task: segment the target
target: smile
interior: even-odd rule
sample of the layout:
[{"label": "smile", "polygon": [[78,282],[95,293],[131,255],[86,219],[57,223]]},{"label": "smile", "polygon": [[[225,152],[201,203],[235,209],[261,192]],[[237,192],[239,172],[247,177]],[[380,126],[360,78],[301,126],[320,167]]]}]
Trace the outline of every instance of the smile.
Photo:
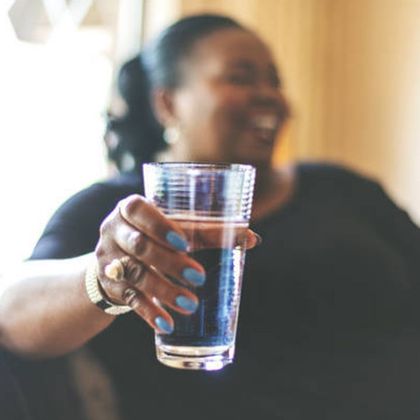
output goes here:
[{"label": "smile", "polygon": [[251,119],[253,127],[258,129],[265,130],[276,131],[279,123],[279,119],[278,116],[271,114],[267,114],[265,115],[261,115],[255,116],[252,120]]},{"label": "smile", "polygon": [[280,122],[280,120],[278,116],[274,114],[265,114],[252,117],[250,125],[253,131],[256,138],[261,145],[271,146],[274,141]]}]

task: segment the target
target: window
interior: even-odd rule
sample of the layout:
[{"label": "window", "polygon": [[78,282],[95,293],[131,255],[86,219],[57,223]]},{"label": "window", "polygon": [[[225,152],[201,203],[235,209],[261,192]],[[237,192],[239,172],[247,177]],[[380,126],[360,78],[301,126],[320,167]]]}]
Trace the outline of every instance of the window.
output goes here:
[{"label": "window", "polygon": [[59,9],[47,12],[48,3],[69,5],[70,1],[7,1],[0,6],[0,42],[2,49],[2,63],[0,69],[0,110],[2,118],[0,137],[0,190],[2,195],[0,225],[0,268],[28,256],[47,221],[58,205],[75,192],[106,175],[106,166],[102,141],[104,126],[103,116],[108,104],[113,69],[112,54],[114,29],[112,25],[117,19],[117,13],[110,14],[109,6],[99,13],[92,1],[72,3],[77,4],[87,3],[84,10]]}]

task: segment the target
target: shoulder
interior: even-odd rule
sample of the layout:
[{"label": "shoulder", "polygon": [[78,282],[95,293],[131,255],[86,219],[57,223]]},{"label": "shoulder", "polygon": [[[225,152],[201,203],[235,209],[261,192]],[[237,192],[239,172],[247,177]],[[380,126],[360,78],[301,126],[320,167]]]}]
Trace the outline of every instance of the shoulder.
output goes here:
[{"label": "shoulder", "polygon": [[328,193],[334,192],[344,194],[360,194],[368,192],[370,190],[376,190],[381,189],[380,184],[374,179],[364,175],[346,166],[327,162],[303,162],[297,164],[295,168],[296,177],[296,181],[300,189],[306,192],[310,191],[319,193],[324,191]]},{"label": "shoulder", "polygon": [[398,206],[393,199],[379,181],[374,178],[364,175],[344,166],[328,163],[298,163],[295,168],[297,188],[298,195],[302,198],[330,204],[334,201],[345,205],[354,210],[356,209],[363,214],[369,216],[371,220],[377,222],[384,221],[383,226],[398,220],[410,228],[415,227],[418,234],[418,229],[412,221],[407,212]]},{"label": "shoulder", "polygon": [[335,178],[342,181],[345,180],[350,181],[361,182],[370,181],[369,178],[350,168],[344,165],[328,162],[301,162],[296,165],[296,170],[299,175],[310,178],[314,179],[314,177],[321,179],[331,179]]},{"label": "shoulder", "polygon": [[98,238],[99,227],[104,219],[113,209],[119,201],[129,195],[142,192],[142,183],[139,174],[124,174],[108,180],[96,183],[75,194],[63,203],[55,212],[50,219],[41,237],[37,243],[31,257],[32,259],[49,258],[64,258],[83,254],[92,251]]},{"label": "shoulder", "polygon": [[80,191],[68,199],[57,211],[76,210],[80,209],[84,211],[89,210],[97,212],[103,208],[105,211],[114,206],[116,202],[117,202],[128,195],[136,193],[140,194],[142,191],[142,183],[139,175],[132,174],[124,174],[113,178],[95,183]]},{"label": "shoulder", "polygon": [[119,195],[127,193],[141,193],[142,189],[142,179],[140,174],[131,172],[129,173],[123,173],[111,178],[94,183],[78,193],[73,197],[83,196],[100,195],[107,195],[111,196],[115,195]]}]

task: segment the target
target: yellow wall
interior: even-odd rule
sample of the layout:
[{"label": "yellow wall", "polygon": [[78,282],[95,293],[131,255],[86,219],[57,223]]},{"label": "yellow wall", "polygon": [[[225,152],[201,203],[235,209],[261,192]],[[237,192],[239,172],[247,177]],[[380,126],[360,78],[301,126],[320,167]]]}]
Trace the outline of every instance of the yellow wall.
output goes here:
[{"label": "yellow wall", "polygon": [[230,14],[257,31],[270,44],[284,77],[287,92],[294,110],[294,118],[284,136],[281,155],[293,159],[326,159],[341,162],[380,179],[395,199],[407,208],[415,219],[420,221],[420,0],[168,0],[148,0],[146,7],[149,16],[159,16],[159,21],[149,24],[146,30],[148,36],[157,32],[161,26],[182,15],[206,11],[214,11]]}]

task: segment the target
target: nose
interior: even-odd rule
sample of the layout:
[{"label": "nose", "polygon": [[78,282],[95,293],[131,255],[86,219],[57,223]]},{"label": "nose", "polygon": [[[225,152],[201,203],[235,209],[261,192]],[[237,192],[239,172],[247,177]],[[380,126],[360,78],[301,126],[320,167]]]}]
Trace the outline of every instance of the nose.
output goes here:
[{"label": "nose", "polygon": [[254,87],[254,91],[255,99],[263,103],[275,103],[280,102],[281,94],[277,86],[273,85],[271,82],[264,79],[260,79],[258,83],[256,83]]}]

